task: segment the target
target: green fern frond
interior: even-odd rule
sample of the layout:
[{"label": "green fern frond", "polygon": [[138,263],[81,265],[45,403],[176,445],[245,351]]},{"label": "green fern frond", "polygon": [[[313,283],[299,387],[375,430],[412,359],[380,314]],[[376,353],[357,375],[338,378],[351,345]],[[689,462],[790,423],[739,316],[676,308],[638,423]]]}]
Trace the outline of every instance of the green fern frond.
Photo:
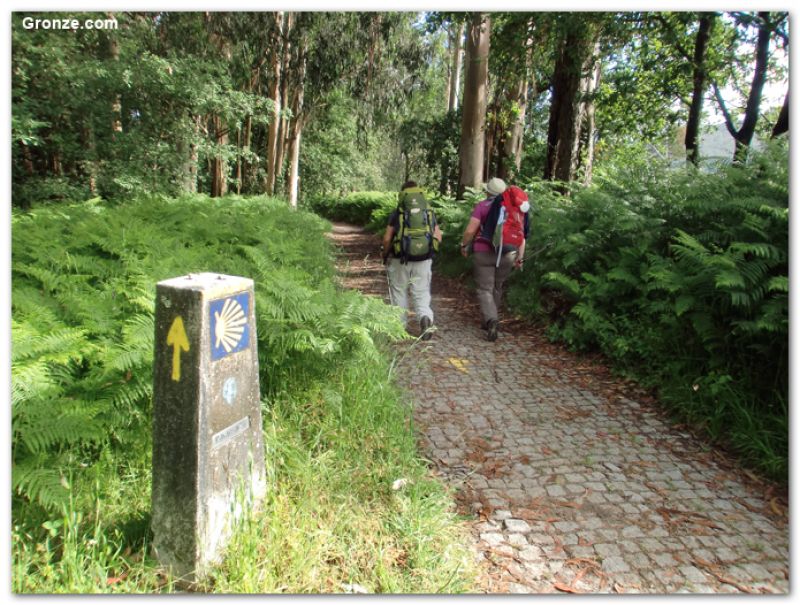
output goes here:
[{"label": "green fern frond", "polygon": [[681,316],[694,307],[695,303],[695,299],[692,295],[686,294],[681,294],[676,298],[674,307],[675,309],[675,314],[679,317]]},{"label": "green fern frond", "polygon": [[670,246],[678,258],[703,258],[709,254],[709,250],[693,236],[677,228],[676,233],[673,239],[675,243]]},{"label": "green fern frond", "polygon": [[64,363],[82,358],[87,352],[85,347],[89,346],[86,337],[86,331],[82,329],[70,328],[63,328],[43,335],[35,333],[26,326],[12,320],[12,363],[36,357],[44,357],[48,361],[59,363]]},{"label": "green fern frond", "polygon": [[68,278],[66,275],[50,270],[40,265],[34,265],[23,263],[12,263],[12,271],[20,275],[32,278],[38,281],[41,286],[48,292],[56,292],[62,288]]},{"label": "green fern frond", "polygon": [[717,288],[726,290],[731,289],[742,289],[746,287],[746,283],[740,272],[733,270],[723,270],[715,275],[714,283]]},{"label": "green fern frond", "polygon": [[68,445],[88,442],[92,443],[100,441],[105,435],[102,424],[94,420],[100,411],[97,407],[62,398],[29,404],[24,410],[18,412],[12,424],[15,442],[22,442],[31,453],[43,453],[57,445]]},{"label": "green fern frond", "polygon": [[581,287],[578,281],[561,273],[555,272],[549,272],[543,276],[545,282],[551,285],[559,288],[575,298],[579,298]]},{"label": "green fern frond", "polygon": [[770,278],[767,284],[767,288],[769,292],[774,292],[789,293],[789,280],[787,276],[777,276]]},{"label": "green fern frond", "polygon": [[13,464],[11,476],[12,480],[12,489],[16,494],[29,500],[37,503],[46,509],[56,510],[66,503],[69,493],[65,486],[63,477],[58,470],[51,468],[43,468],[37,465],[45,462],[44,460],[30,459],[23,464]]},{"label": "green fern frond", "polygon": [[12,409],[17,409],[21,404],[32,399],[47,397],[52,395],[57,384],[53,376],[49,362],[38,360],[34,362],[11,364],[11,383]]},{"label": "green fern frond", "polygon": [[777,246],[764,242],[734,242],[729,246],[729,250],[734,253],[745,254],[750,254],[756,257],[777,262],[782,262],[785,258],[785,253]]},{"label": "green fern frond", "polygon": [[120,374],[142,368],[148,369],[152,367],[154,340],[154,316],[145,314],[132,317],[124,323],[121,331],[122,342],[107,349],[101,357],[107,375]]}]

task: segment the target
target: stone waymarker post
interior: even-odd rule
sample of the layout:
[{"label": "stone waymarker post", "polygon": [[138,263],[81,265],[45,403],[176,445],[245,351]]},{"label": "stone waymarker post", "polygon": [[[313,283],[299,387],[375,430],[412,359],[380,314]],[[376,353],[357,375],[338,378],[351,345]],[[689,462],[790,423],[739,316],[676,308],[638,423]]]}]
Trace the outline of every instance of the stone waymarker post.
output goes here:
[{"label": "stone waymarker post", "polygon": [[253,281],[246,278],[202,272],[158,282],[156,292],[154,387],[152,518],[154,546],[159,561],[178,575],[192,578],[203,575],[208,565],[219,560],[235,522],[245,507],[256,507],[266,492],[264,456],[260,407]]}]

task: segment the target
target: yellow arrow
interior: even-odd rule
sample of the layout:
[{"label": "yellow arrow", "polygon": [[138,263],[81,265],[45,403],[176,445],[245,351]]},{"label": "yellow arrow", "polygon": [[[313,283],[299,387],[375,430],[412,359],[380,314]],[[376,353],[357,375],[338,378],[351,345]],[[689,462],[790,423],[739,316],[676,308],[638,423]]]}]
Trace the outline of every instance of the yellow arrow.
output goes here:
[{"label": "yellow arrow", "polygon": [[455,367],[455,368],[464,373],[470,373],[466,366],[470,363],[470,360],[452,357],[447,360]]},{"label": "yellow arrow", "polygon": [[166,342],[168,346],[173,346],[173,360],[171,377],[173,381],[180,381],[180,351],[189,352],[189,343],[181,316],[177,316],[173,321],[168,333]]}]

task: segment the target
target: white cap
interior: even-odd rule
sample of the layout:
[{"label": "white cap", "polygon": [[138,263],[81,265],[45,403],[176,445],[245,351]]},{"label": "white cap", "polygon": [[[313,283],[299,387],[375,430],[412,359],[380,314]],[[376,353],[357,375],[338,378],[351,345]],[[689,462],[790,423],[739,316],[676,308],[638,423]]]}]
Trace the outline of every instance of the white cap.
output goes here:
[{"label": "white cap", "polygon": [[501,194],[506,190],[507,186],[505,182],[501,178],[494,177],[488,181],[484,188],[487,193],[494,196]]}]

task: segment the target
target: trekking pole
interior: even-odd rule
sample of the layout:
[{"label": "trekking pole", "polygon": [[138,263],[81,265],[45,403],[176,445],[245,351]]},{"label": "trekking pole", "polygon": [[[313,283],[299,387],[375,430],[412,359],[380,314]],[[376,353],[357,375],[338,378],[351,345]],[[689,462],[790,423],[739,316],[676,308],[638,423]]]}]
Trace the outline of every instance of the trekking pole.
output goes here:
[{"label": "trekking pole", "polygon": [[388,269],[388,264],[387,266],[385,261],[384,264],[385,268],[386,266],[386,276],[387,286],[390,304],[393,306],[395,305],[392,294],[392,290]]},{"label": "trekking pole", "polygon": [[500,228],[500,235],[498,249],[496,264],[496,268],[499,267],[502,255],[503,243],[503,233],[502,229],[505,221],[505,208],[500,208],[498,223],[497,222],[496,229]]}]

